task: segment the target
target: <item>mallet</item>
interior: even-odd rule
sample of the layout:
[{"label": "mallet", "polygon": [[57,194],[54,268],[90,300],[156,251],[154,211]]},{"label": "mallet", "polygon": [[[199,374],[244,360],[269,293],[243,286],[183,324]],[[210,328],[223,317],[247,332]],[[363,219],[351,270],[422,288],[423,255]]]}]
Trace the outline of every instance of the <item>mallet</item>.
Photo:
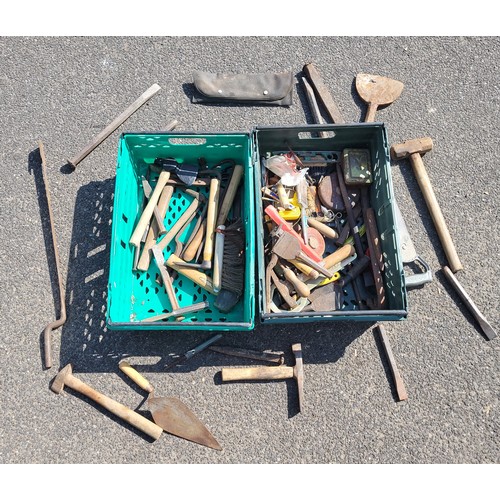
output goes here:
[{"label": "mallet", "polygon": [[58,394],[62,393],[65,386],[67,386],[92,400],[117,416],[156,440],[162,435],[163,429],[151,421],[147,419],[131,409],[100,393],[81,381],[72,374],[72,365],[68,364],[57,375],[51,385],[51,390]]},{"label": "mallet", "polygon": [[244,368],[222,368],[222,380],[226,382],[246,380],[281,380],[293,378],[297,381],[298,388],[299,410],[302,411],[303,407],[303,393],[304,375],[301,343],[292,344],[292,350],[295,356],[296,363],[294,367],[282,366],[271,367],[267,366]]},{"label": "mallet", "polygon": [[463,268],[457,253],[453,242],[427,173],[422,160],[422,156],[427,152],[431,151],[433,147],[433,143],[431,137],[424,137],[417,139],[409,140],[403,143],[392,145],[391,150],[391,157],[394,159],[400,159],[409,158],[415,175],[425,200],[435,226],[440,240],[442,244],[451,269],[455,273]]}]

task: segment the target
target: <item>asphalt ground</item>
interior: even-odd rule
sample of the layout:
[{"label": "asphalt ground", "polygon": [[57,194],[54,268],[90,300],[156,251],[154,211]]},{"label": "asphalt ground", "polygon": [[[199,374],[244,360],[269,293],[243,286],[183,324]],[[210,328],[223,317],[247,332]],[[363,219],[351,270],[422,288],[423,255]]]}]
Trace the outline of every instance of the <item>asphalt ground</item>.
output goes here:
[{"label": "asphalt ground", "polygon": [[[251,131],[257,125],[285,126],[313,123],[299,79],[304,63],[314,62],[347,122],[362,122],[367,108],[355,93],[354,77],[361,72],[391,77],[405,83],[403,93],[395,103],[377,112],[377,120],[385,124],[391,144],[429,135],[435,144],[423,160],[464,269],[456,275],[497,332],[500,326],[498,283],[500,177],[498,163],[500,116],[499,79],[500,39],[496,37],[232,37],[5,37],[0,39],[2,113],[0,158],[5,180],[0,184],[2,243],[2,289],[0,339],[2,362],[2,413],[0,461],[4,464],[467,464],[496,465],[499,460],[499,339],[488,341],[441,271],[447,260],[409,162],[391,162],[394,191],[418,252],[434,272],[433,282],[408,292],[408,317],[405,321],[384,323],[408,393],[408,400],[399,402],[373,323],[331,322],[256,327],[254,331],[225,333],[224,343],[257,350],[284,351],[287,365],[293,363],[290,345],[301,342],[305,366],[304,409],[299,414],[296,384],[292,381],[222,384],[221,367],[257,364],[206,351],[166,374],[161,366],[210,336],[210,332],[162,332],[110,331],[105,325],[111,219],[118,138],[123,131],[161,131],[174,118],[180,123],[177,130],[193,132]],[[77,377],[100,392],[149,417],[144,404],[146,394],[122,376],[117,363],[126,358],[139,365],[160,395],[179,397],[205,423],[224,448],[219,452],[164,433],[156,442],[70,388],[59,396],[49,389],[60,368],[72,362]],[[206,106],[190,103],[192,72],[196,71],[256,73],[291,70],[296,78],[292,107]],[[59,314],[56,278],[47,204],[36,141],[45,144],[52,207],[68,315],[66,323],[52,333],[53,367],[44,369],[42,331]],[[163,89],[70,172],[66,159],[75,154],[154,82]]]}]

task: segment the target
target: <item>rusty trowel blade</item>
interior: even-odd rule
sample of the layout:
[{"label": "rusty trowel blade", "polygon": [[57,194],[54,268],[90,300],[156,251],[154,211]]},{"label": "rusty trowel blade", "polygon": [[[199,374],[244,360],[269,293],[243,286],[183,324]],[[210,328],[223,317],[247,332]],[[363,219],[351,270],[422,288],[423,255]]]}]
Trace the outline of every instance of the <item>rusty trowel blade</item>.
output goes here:
[{"label": "rusty trowel blade", "polygon": [[148,408],[152,415],[154,422],[168,433],[199,444],[205,446],[218,450],[222,450],[221,446],[204,425],[188,407],[177,398],[170,397],[148,398]]}]

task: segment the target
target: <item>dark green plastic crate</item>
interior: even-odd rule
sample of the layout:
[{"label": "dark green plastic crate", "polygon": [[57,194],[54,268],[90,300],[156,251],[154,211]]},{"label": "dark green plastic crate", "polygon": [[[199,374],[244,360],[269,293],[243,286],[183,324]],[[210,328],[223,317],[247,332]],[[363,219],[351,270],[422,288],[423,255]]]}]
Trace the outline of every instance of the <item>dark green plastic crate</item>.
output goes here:
[{"label": "dark green plastic crate", "polygon": [[[258,272],[258,307],[261,323],[292,323],[326,321],[393,321],[405,319],[407,315],[407,299],[398,232],[396,227],[393,203],[394,198],[393,191],[387,133],[384,125],[380,123],[364,123],[341,125],[313,125],[282,127],[257,127],[254,131],[254,147],[256,195],[256,237]],[[375,211],[385,265],[383,276],[388,304],[387,310],[358,310],[354,304],[355,300],[346,300],[342,309],[329,312],[293,312],[267,313],[265,306],[265,273],[263,211],[261,192],[264,166],[260,162],[260,158],[273,151],[287,152],[291,149],[297,151],[340,151],[346,148],[366,148],[370,150],[373,170],[373,182],[370,192],[370,202]],[[316,133],[321,130],[328,131],[329,137],[322,138]]]},{"label": "dark green plastic crate", "polygon": [[[254,256],[255,200],[254,191],[251,136],[245,133],[194,134],[190,133],[124,133],[119,140],[114,198],[107,311],[107,324],[112,330],[219,330],[224,331],[253,329],[255,316],[255,260]],[[153,258],[147,272],[133,271],[134,248],[129,245],[129,240],[140,216],[140,204],[142,200],[142,188],[140,176],[146,174],[148,163],[152,163],[156,157],[173,157],[195,165],[202,156],[207,160],[208,168],[230,157],[244,167],[242,197],[242,216],[246,238],[245,289],[239,304],[228,313],[220,313],[213,305],[215,297],[204,290],[187,278],[179,275],[173,282],[180,308],[206,300],[211,304],[208,309],[187,315],[184,320],[178,321],[174,318],[164,321],[142,323],[141,319],[171,311],[169,300],[163,286],[158,285],[159,270]],[[187,207],[191,197],[176,190],[171,200],[165,221],[166,230],[172,227]],[[180,239],[184,244],[197,220],[193,221]],[[175,248],[175,241],[171,241],[164,252],[166,260]],[[208,196],[208,188],[199,191]]]}]

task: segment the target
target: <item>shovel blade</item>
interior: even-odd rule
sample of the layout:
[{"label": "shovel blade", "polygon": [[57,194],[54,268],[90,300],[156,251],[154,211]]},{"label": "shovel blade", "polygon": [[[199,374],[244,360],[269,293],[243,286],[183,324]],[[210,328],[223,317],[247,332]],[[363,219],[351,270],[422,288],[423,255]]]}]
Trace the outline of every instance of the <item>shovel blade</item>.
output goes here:
[{"label": "shovel blade", "polygon": [[379,105],[379,106],[388,105],[398,99],[402,92],[404,85],[402,82],[382,76],[367,74],[358,74],[356,78],[356,89],[361,98],[367,103],[371,103]]},{"label": "shovel blade", "polygon": [[222,450],[221,446],[205,426],[188,407],[177,398],[167,397],[153,398],[148,400],[148,408],[152,415],[154,422],[168,433],[210,448],[218,450]]}]

